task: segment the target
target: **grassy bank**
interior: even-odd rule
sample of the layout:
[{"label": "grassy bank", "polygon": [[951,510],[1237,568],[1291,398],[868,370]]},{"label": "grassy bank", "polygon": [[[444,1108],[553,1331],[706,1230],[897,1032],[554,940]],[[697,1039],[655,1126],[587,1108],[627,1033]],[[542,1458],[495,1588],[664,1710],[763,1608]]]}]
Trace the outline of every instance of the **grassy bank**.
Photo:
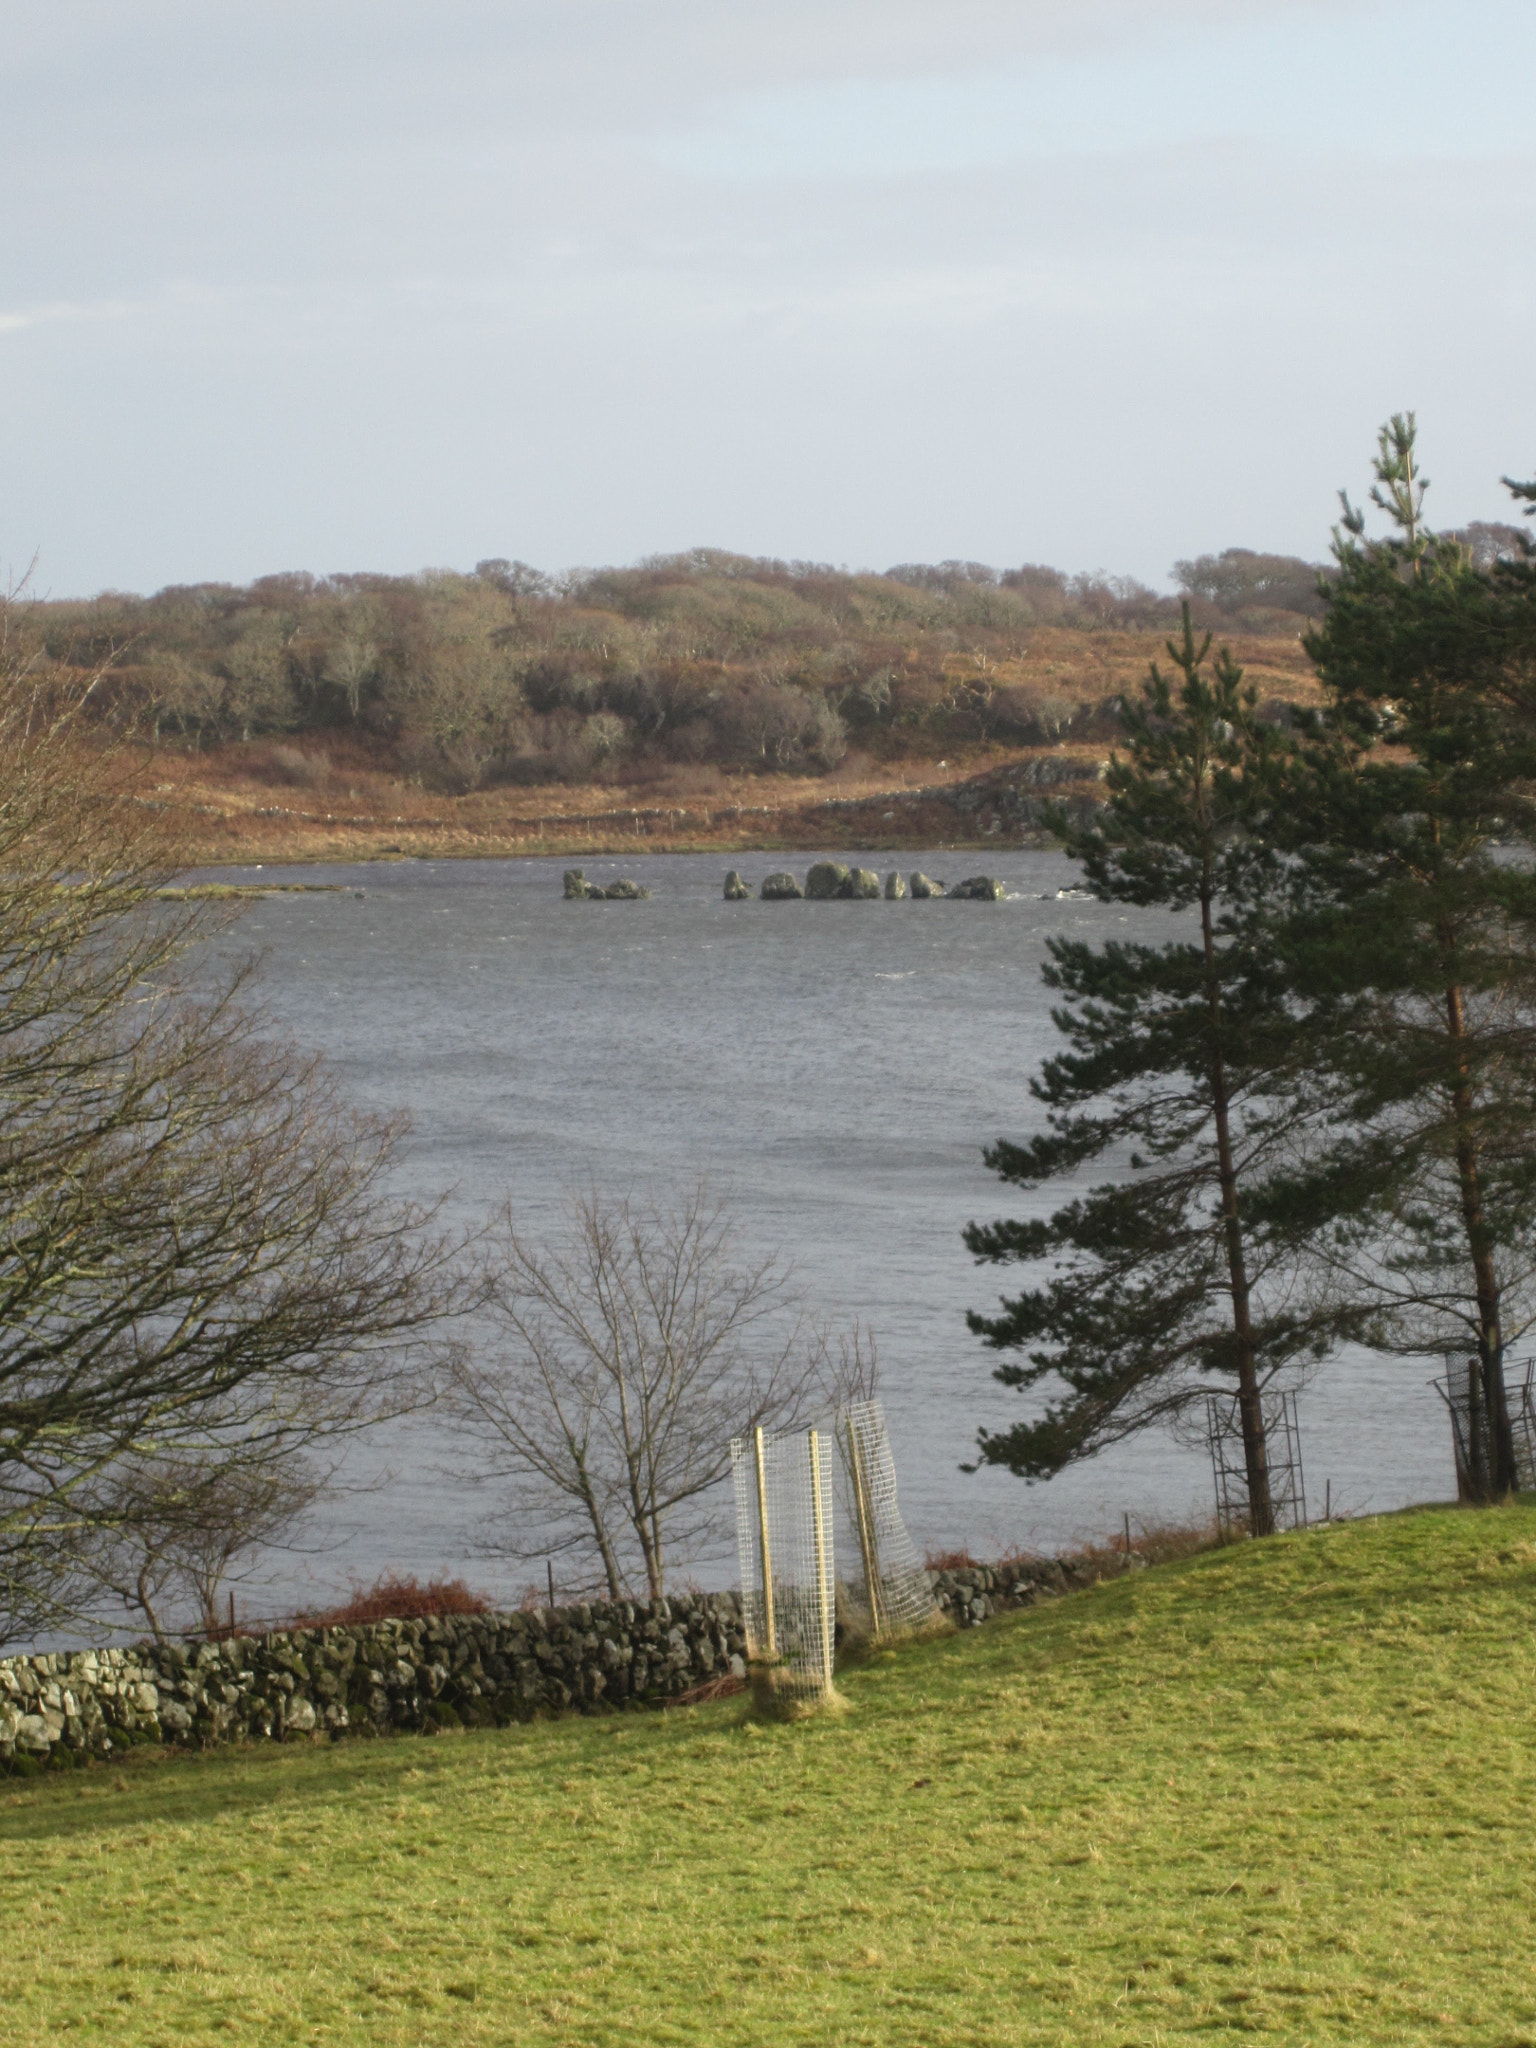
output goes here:
[{"label": "grassy bank", "polygon": [[681,1712],[387,1743],[172,1761],[149,1758],[0,1791],[5,1923],[0,1995],[9,2040],[562,2043],[1178,2043],[1235,2030],[1292,2042],[1536,2041],[1528,1900],[1536,1867],[1536,1509],[1431,1510],[1228,1550],[1146,1572],[847,1673],[848,1715],[801,1726],[751,1726],[739,1700]]}]

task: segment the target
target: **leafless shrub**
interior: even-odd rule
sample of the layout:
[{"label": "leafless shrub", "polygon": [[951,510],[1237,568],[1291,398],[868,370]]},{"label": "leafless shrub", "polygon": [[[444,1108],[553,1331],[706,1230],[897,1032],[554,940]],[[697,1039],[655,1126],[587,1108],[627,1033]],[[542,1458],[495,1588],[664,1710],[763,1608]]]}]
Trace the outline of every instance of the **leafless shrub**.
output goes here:
[{"label": "leafless shrub", "polygon": [[254,750],[246,759],[248,771],[268,782],[311,789],[323,787],[330,779],[331,762],[324,752],[310,752],[293,745],[277,744]]},{"label": "leafless shrub", "polygon": [[323,1609],[305,1610],[290,1618],[290,1628],[314,1628],[356,1626],[388,1619],[411,1619],[445,1615],[484,1614],[493,1610],[489,1594],[470,1587],[462,1577],[433,1579],[424,1583],[413,1575],[403,1576],[387,1571],[367,1589],[354,1585],[345,1600]]},{"label": "leafless shrub", "polygon": [[124,1464],[98,1498],[102,1526],[92,1552],[93,1576],[147,1623],[157,1640],[163,1640],[168,1604],[176,1601],[205,1633],[221,1630],[220,1597],[228,1583],[245,1575],[265,1548],[286,1541],[326,1487],[328,1472],[279,1443],[250,1458],[189,1456]]},{"label": "leafless shrub", "polygon": [[547,1248],[525,1238],[506,1209],[486,1242],[483,1284],[506,1349],[495,1359],[462,1357],[454,1368],[453,1399],[460,1422],[474,1437],[474,1476],[511,1485],[514,1513],[549,1523],[534,1542],[508,1537],[504,1547],[514,1557],[569,1551],[591,1560],[611,1598],[641,1584],[651,1598],[664,1593],[668,1558],[695,1543],[718,1522],[718,1505],[708,1498],[729,1472],[729,1438],[756,1425],[791,1427],[824,1395],[825,1348],[804,1325],[784,1269],[773,1259],[742,1263],[725,1213],[701,1186],[677,1207],[592,1193],[570,1199],[563,1236]]}]

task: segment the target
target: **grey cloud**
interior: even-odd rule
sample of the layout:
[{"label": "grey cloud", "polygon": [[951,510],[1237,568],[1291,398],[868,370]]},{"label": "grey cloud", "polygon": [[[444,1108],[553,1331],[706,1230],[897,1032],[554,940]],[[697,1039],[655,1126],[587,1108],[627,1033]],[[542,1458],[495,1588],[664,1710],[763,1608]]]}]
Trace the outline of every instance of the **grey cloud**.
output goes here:
[{"label": "grey cloud", "polygon": [[668,0],[522,5],[78,5],[65,0],[0,47],[10,212],[0,348],[11,403],[0,427],[0,559],[41,547],[54,590],[250,574],[281,566],[407,568],[501,553],[558,566],[701,542],[865,562],[961,555],[1162,572],[1174,556],[1239,541],[1319,552],[1333,502],[1386,410],[1420,405],[1443,517],[1489,511],[1499,471],[1533,460],[1536,412],[1521,370],[1533,304],[1520,253],[1532,243],[1529,163],[1397,161],[1239,138],[899,174],[723,181],[671,160],[653,142],[723,116],[744,88],[952,74],[1161,37],[1275,22],[1301,38],[1340,10],[1293,5],[821,0],[760,9]]}]

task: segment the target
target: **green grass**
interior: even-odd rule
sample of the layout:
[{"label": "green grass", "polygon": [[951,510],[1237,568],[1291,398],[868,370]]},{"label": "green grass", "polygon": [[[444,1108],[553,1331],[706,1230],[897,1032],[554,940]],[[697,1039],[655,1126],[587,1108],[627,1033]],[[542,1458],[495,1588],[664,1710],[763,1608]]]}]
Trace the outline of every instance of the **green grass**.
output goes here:
[{"label": "green grass", "polygon": [[848,1714],[797,1725],[750,1725],[741,1704],[424,1739],[129,1763],[0,1790],[0,2010],[8,2042],[332,2042],[824,2044],[1174,2044],[1248,2032],[1291,2043],[1536,2043],[1536,1644],[1536,1509],[1431,1510],[1228,1550],[1155,1570],[847,1673]]}]

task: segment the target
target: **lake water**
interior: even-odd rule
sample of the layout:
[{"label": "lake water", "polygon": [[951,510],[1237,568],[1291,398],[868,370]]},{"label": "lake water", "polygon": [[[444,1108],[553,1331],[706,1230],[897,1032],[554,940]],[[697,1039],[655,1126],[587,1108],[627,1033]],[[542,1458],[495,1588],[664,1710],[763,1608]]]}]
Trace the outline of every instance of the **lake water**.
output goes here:
[{"label": "lake water", "polygon": [[[1077,878],[1059,854],[1000,851],[985,862],[1013,892],[1006,903],[724,903],[720,856],[587,860],[594,881],[630,874],[656,891],[648,903],[565,903],[558,860],[409,862],[363,867],[222,871],[219,878],[345,883],[343,892],[259,899],[238,926],[240,942],[264,952],[263,1002],[280,1028],[326,1055],[357,1103],[411,1114],[399,1185],[426,1198],[452,1187],[452,1213],[476,1221],[508,1193],[531,1234],[549,1228],[571,1183],[682,1193],[705,1174],[739,1220],[746,1250],[788,1258],[815,1311],[876,1332],[904,1511],[920,1548],[1055,1546],[1137,1521],[1209,1514],[1212,1482],[1205,1453],[1152,1433],[1032,1488],[1000,1472],[961,1473],[979,1426],[1004,1427],[1024,1410],[990,1375],[994,1359],[965,1329],[964,1310],[990,1307],[1010,1274],[973,1265],[958,1236],[966,1220],[1020,1212],[1024,1199],[984,1170],[981,1146],[1034,1125],[1027,1081],[1056,1041],[1038,972],[1050,934],[1157,933],[1149,916],[1055,893]],[[487,1561],[483,1533],[498,1503],[444,1479],[454,1449],[433,1417],[403,1423],[366,1453],[389,1483],[343,1500],[310,1555],[278,1558],[241,1592],[253,1611],[271,1612],[382,1570],[462,1573],[508,1597],[536,1573]],[[1357,1513],[1454,1493],[1448,1425],[1424,1365],[1353,1354],[1320,1374],[1299,1400],[1308,1500]],[[903,865],[954,879],[985,864],[977,854],[903,855]],[[733,1555],[722,1545],[691,1567],[707,1585],[733,1580]],[[751,856],[737,862],[753,884],[782,861]]]}]

